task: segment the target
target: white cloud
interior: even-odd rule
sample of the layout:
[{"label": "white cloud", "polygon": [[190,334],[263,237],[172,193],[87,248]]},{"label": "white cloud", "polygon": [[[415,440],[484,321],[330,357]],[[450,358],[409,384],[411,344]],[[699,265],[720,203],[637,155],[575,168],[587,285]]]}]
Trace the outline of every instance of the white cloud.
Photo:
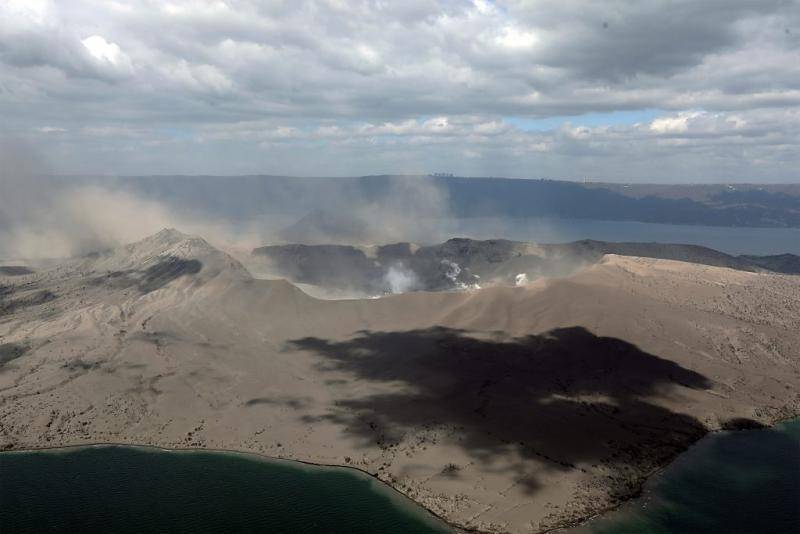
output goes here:
[{"label": "white cloud", "polygon": [[123,76],[127,76],[133,73],[134,68],[130,58],[122,50],[118,44],[108,41],[103,37],[99,35],[93,35],[81,40],[81,43],[92,57],[99,63],[101,69],[109,69],[114,75]]},{"label": "white cloud", "polygon": [[80,41],[93,57],[101,61],[107,61],[113,65],[117,65],[121,60],[122,56],[122,52],[120,48],[117,44],[107,42],[102,36],[94,35]]},{"label": "white cloud", "polygon": [[475,10],[482,15],[487,15],[495,13],[496,9],[490,1],[486,0],[473,0],[473,5]]},{"label": "white cloud", "polygon": [[48,0],[5,0],[0,8],[3,17],[21,24],[44,25],[51,16],[53,9],[52,3]]},{"label": "white cloud", "polygon": [[[693,154],[711,150],[722,174],[738,168],[742,180],[797,179],[787,162],[795,159],[800,99],[800,2],[796,0],[744,0],[615,2],[594,0],[532,1],[445,0],[292,2],[170,0],[158,2],[6,0],[0,7],[0,134],[23,132],[42,137],[70,172],[204,172],[200,165],[226,171],[326,174],[335,167],[344,173],[383,172],[428,168],[426,162],[448,161],[473,174],[568,177],[590,168],[609,177],[636,172],[640,180],[667,173]],[[603,127],[580,116],[664,109],[658,118],[650,113],[635,124]],[[613,162],[631,158],[631,151],[661,160],[659,169],[625,169]],[[509,118],[554,120],[549,132],[521,132]],[[122,126],[167,151],[139,152]],[[757,153],[758,169],[742,166],[739,157],[745,144]],[[313,159],[296,152],[304,144],[315,148]],[[73,135],[52,135],[42,125],[65,129]],[[201,142],[206,159],[190,157]],[[243,143],[235,148],[226,145],[236,138]]]},{"label": "white cloud", "polygon": [[653,132],[661,134],[668,133],[684,133],[688,131],[689,127],[689,121],[701,115],[701,112],[685,112],[677,115],[657,118],[652,121],[650,125],[650,128]]},{"label": "white cloud", "polygon": [[535,33],[531,31],[523,30],[513,27],[507,27],[502,30],[500,34],[496,39],[498,43],[502,46],[513,49],[528,49],[533,47],[540,40]]}]

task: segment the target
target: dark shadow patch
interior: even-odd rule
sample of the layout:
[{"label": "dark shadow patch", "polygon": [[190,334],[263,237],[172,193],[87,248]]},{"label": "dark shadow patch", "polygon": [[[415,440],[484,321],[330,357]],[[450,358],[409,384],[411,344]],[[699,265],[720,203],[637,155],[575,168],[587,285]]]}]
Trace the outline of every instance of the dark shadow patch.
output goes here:
[{"label": "dark shadow patch", "polygon": [[15,343],[4,343],[0,345],[0,370],[8,363],[19,358],[29,351],[30,347],[26,345]]},{"label": "dark shadow patch", "polygon": [[262,405],[285,406],[294,409],[300,409],[306,407],[309,403],[308,399],[293,397],[260,397],[256,398],[252,398],[243,404],[248,407]]},{"label": "dark shadow patch", "polygon": [[136,275],[137,271],[131,270],[129,271],[113,271],[88,279],[87,284],[95,286],[100,286],[112,289],[123,289],[137,285],[138,281],[138,277]]},{"label": "dark shadow patch", "polygon": [[173,256],[165,256],[159,258],[157,262],[145,269],[139,270],[134,269],[122,271],[111,271],[87,280],[88,285],[105,287],[113,289],[124,289],[134,287],[144,294],[157,290],[179,278],[196,274],[202,270],[203,264],[197,259],[186,259]]},{"label": "dark shadow patch", "polygon": [[56,294],[48,290],[42,290],[36,292],[30,297],[25,300],[25,306],[34,306],[44,304],[52,301],[58,298]]},{"label": "dark shadow patch", "polygon": [[722,423],[720,427],[724,430],[748,430],[765,429],[769,427],[757,421],[747,418],[732,418]]},{"label": "dark shadow patch", "polygon": [[159,351],[169,345],[179,343],[192,344],[193,346],[205,349],[216,349],[225,350],[226,346],[219,344],[213,344],[207,341],[199,341],[190,339],[169,331],[137,331],[127,335],[127,339],[131,341],[140,341],[153,344]]},{"label": "dark shadow patch", "polygon": [[127,339],[133,341],[142,341],[151,343],[155,345],[163,345],[167,343],[173,343],[179,341],[185,341],[183,338],[171,332],[161,331],[136,331],[127,336]]},{"label": "dark shadow patch", "polygon": [[[20,309],[41,305],[57,299],[57,295],[49,290],[40,290],[20,297],[15,299],[6,299],[4,295],[0,295],[0,315],[9,314],[13,313]],[[13,290],[11,292],[7,294],[13,294]]]},{"label": "dark shadow patch", "polygon": [[0,266],[0,275],[11,276],[21,276],[29,274],[33,274],[35,271],[25,266]]},{"label": "dark shadow patch", "polygon": [[85,362],[79,358],[65,363],[61,366],[68,370],[76,372],[82,372],[84,373],[91,370],[98,369],[101,367],[101,363],[97,362]]},{"label": "dark shadow patch", "polygon": [[440,473],[447,478],[455,479],[460,477],[461,466],[454,463],[447,463]]},{"label": "dark shadow patch", "polygon": [[143,293],[148,293],[161,288],[173,281],[184,276],[196,274],[200,272],[202,268],[202,263],[194,258],[189,260],[172,256],[166,256],[157,263],[144,270],[142,278],[138,285],[138,289]]},{"label": "dark shadow patch", "polygon": [[97,259],[109,256],[113,254],[114,250],[113,248],[106,248],[97,250],[86,253],[83,257],[89,259]]},{"label": "dark shadow patch", "polygon": [[147,368],[147,365],[142,363],[121,363],[117,365],[111,366],[109,362],[103,365],[97,367],[107,374],[113,374],[125,371],[139,371]]},{"label": "dark shadow patch", "polygon": [[334,386],[345,385],[349,383],[349,380],[335,379],[324,380],[324,384],[330,386]]},{"label": "dark shadow patch", "polygon": [[[463,331],[441,327],[403,332],[362,332],[351,340],[338,342],[315,338],[296,339],[289,344],[290,350],[310,350],[322,357],[321,369],[351,373],[354,379],[405,384],[404,390],[339,401],[336,410],[311,419],[337,422],[367,445],[387,446],[409,432],[444,427],[476,461],[489,465],[496,456],[515,451],[524,458],[537,458],[557,470],[583,469],[575,464],[601,464],[631,470],[631,476],[661,466],[707,432],[696,418],[675,412],[651,402],[652,395],[667,394],[676,387],[707,389],[711,384],[704,376],[641,350],[631,344],[615,338],[599,337],[580,327],[564,328],[510,340],[478,339]],[[514,477],[529,491],[535,491],[538,483],[519,465]],[[637,491],[639,480],[609,480],[622,495]]]},{"label": "dark shadow patch", "polygon": [[146,377],[141,375],[137,377],[135,377],[138,383],[132,387],[126,390],[127,393],[131,393],[139,395],[146,394],[155,396],[159,396],[165,392],[157,387],[156,388],[157,383],[161,380],[168,377],[174,376],[175,372],[170,372],[165,374],[159,374]]}]

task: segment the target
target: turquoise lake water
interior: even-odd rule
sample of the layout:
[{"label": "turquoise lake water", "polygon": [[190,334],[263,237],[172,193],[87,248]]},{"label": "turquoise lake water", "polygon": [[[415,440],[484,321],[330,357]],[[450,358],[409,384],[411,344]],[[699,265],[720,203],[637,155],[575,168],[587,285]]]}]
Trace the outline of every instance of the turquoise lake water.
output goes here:
[{"label": "turquoise lake water", "polygon": [[574,533],[585,534],[800,534],[800,418],[770,429],[725,432],[709,436],[699,442],[648,484],[642,498]]},{"label": "turquoise lake water", "polygon": [[82,448],[0,454],[0,533],[146,533],[150,532],[181,533],[399,533],[448,533],[447,527],[425,511],[370,477],[349,469],[308,466],[292,462],[269,461],[246,455],[204,451],[190,452],[114,446]]},{"label": "turquoise lake water", "polygon": [[[205,451],[167,451],[139,447],[102,446],[56,450],[0,453],[0,533],[121,532],[125,533],[169,532],[186,533],[226,532],[309,533],[449,533],[447,526],[405,498],[370,477],[349,469],[317,467],[291,462],[271,461],[248,455]],[[800,533],[800,418],[772,429],[716,433],[702,440],[648,484],[643,497],[598,520],[572,531],[576,534],[790,534]]]},{"label": "turquoise lake water", "polygon": [[676,225],[627,221],[602,221],[587,219],[538,219],[476,218],[448,222],[439,238],[447,239],[456,235],[480,239],[499,238],[546,243],[555,243],[589,239],[608,241],[625,241],[693,244],[708,247],[734,255],[743,254],[766,255],[787,253],[800,254],[800,228],[758,228]]}]

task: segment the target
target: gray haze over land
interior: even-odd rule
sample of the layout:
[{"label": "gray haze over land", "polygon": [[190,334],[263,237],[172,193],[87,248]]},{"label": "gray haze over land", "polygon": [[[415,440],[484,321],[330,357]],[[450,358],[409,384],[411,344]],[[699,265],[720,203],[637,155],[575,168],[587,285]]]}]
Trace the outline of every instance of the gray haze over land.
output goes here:
[{"label": "gray haze over land", "polygon": [[460,175],[657,182],[797,182],[800,149],[800,4],[795,0],[498,1],[481,0],[333,1],[189,1],[156,2],[5,0],[0,6],[0,135],[35,147],[54,173],[129,174],[214,174],[347,175],[448,172]]},{"label": "gray haze over land", "polygon": [[4,165],[0,170],[0,259],[4,261],[69,257],[119,246],[168,227],[181,228],[203,236],[234,254],[248,253],[255,247],[278,243],[378,245],[401,242],[432,245],[456,236],[484,239],[501,238],[542,243],[566,242],[589,238],[604,241],[643,241],[702,245],[733,254],[779,254],[800,252],[800,184],[675,186],[632,185],[446,176],[371,176],[328,179],[272,176],[197,176],[67,177],[49,176],[34,152],[22,143],[0,145]]},{"label": "gray haze over land", "polygon": [[[380,242],[431,239],[433,235],[440,236],[452,214],[446,188],[428,179],[389,177],[375,181],[379,187],[376,195],[369,178],[326,180],[272,177],[152,177],[112,179],[103,177],[63,178],[49,176],[38,151],[23,142],[7,141],[0,143],[0,260],[58,258],[77,256],[122,245],[169,227],[179,227],[204,236],[218,245],[244,250],[293,237],[291,232],[283,233],[294,226],[301,228],[300,242],[343,237],[340,219],[350,220],[365,242]],[[317,223],[320,235],[311,234],[302,226],[310,220]],[[318,214],[329,214],[334,220],[317,221]]]}]

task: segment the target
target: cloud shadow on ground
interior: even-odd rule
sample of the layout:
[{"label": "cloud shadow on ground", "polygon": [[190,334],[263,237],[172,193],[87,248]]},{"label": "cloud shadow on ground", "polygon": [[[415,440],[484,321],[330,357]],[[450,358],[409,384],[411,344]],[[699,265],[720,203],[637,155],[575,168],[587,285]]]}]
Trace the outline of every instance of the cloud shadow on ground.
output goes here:
[{"label": "cloud shadow on ground", "polygon": [[600,464],[637,473],[660,466],[705,434],[706,428],[691,415],[675,412],[656,403],[657,396],[677,395],[681,389],[706,389],[712,384],[705,376],[646,352],[620,339],[596,336],[582,327],[559,328],[540,335],[510,338],[497,334],[476,335],[459,330],[437,327],[396,333],[363,331],[350,340],[338,341],[309,337],[291,341],[286,349],[310,351],[321,357],[320,369],[347,373],[355,380],[387,384],[386,391],[344,400],[326,414],[307,418],[311,422],[322,419],[338,423],[365,444],[389,447],[415,432],[436,427],[450,429],[450,438],[486,468],[494,468],[498,455],[523,459],[515,466],[517,481],[532,492],[539,486],[522,462],[536,458],[555,470],[595,468]]}]

